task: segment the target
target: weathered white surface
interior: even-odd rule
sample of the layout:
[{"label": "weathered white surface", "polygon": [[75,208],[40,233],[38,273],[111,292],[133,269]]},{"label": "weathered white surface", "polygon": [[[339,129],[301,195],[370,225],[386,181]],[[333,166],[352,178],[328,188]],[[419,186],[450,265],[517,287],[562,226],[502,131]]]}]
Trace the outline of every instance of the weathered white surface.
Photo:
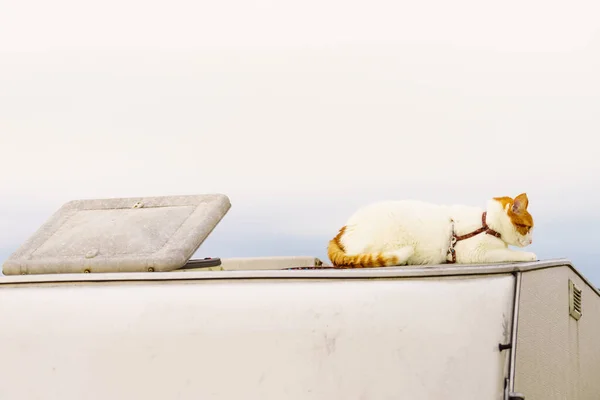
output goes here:
[{"label": "weathered white surface", "polygon": [[284,400],[315,399],[329,400],[432,399],[501,399],[507,352],[499,352],[497,346],[509,338],[514,279],[510,274],[478,277],[420,278],[397,280],[299,280],[202,280],[18,284],[0,285],[0,398],[25,400],[37,398],[62,400],[99,399],[204,399]]},{"label": "weathered white surface", "polygon": [[155,271],[166,271],[178,268],[185,264],[230,208],[229,199],[223,194],[208,195],[105,199],[72,201],[62,207],[25,243],[3,264],[3,271],[5,275],[24,274],[73,273],[88,270],[92,272],[142,272],[151,268]]},{"label": "weathered white surface", "polygon": [[[516,355],[515,391],[524,394],[526,399],[560,400],[596,400],[600,398],[600,295],[570,269],[566,267],[524,272],[522,277],[519,307],[518,331]],[[569,316],[568,282],[570,278],[582,291],[582,304],[583,314],[579,322]]]}]

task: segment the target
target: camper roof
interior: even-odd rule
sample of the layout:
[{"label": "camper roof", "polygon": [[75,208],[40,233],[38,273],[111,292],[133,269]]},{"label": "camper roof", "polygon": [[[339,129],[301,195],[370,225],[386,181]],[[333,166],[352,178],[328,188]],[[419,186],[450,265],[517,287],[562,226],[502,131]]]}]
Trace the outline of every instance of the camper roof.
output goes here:
[{"label": "camper roof", "polygon": [[[203,272],[193,271],[185,273],[174,271],[157,274],[145,272],[138,273],[66,274],[30,275],[16,276],[6,276],[0,279],[0,284],[24,284],[74,282],[159,281],[188,280],[255,279],[313,279],[317,280],[340,279],[375,279],[382,278],[387,279],[394,278],[401,279],[493,275],[540,270],[550,268],[570,268],[600,297],[600,291],[585,276],[578,271],[568,259],[551,259],[532,262],[493,264],[479,264],[467,265],[463,264],[443,265],[434,265],[408,268],[404,267],[391,267],[348,269],[339,269],[331,267],[315,266],[314,268],[292,269],[288,267],[280,268],[261,268],[230,270],[207,271]],[[256,261],[256,265],[261,265],[263,261],[268,259],[255,258],[246,260]]]}]

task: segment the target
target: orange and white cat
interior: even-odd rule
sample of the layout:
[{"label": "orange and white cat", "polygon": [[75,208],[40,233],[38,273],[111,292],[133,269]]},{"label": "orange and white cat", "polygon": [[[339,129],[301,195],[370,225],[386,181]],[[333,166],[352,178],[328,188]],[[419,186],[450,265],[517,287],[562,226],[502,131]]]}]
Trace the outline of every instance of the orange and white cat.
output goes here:
[{"label": "orange and white cat", "polygon": [[411,200],[389,201],[375,203],[362,208],[352,215],[336,236],[329,242],[328,255],[333,265],[337,267],[374,267],[398,265],[417,265],[450,263],[491,263],[536,261],[535,253],[509,249],[508,245],[524,248],[532,243],[533,219],[528,209],[528,196],[524,193],[514,197],[497,197],[489,200],[486,209],[461,205],[445,206]]}]

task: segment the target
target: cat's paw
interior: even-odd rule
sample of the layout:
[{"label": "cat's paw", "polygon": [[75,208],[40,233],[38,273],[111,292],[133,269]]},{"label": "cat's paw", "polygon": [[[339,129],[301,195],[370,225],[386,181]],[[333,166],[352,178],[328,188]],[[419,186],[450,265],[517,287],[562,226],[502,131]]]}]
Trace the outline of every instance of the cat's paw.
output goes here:
[{"label": "cat's paw", "polygon": [[538,260],[536,254],[531,252],[524,252],[523,255],[523,261],[529,262]]}]

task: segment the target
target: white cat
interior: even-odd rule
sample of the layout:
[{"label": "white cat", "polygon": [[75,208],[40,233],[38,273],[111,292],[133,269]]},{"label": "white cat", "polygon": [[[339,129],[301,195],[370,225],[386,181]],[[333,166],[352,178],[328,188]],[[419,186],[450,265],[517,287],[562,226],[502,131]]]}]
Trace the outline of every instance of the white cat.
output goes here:
[{"label": "white cat", "polygon": [[453,263],[487,263],[536,261],[535,253],[511,250],[508,246],[526,247],[532,243],[533,219],[527,210],[528,204],[527,194],[523,193],[513,199],[509,197],[497,197],[488,201],[486,210],[479,208],[459,205],[451,206],[438,205],[412,200],[389,201],[372,204],[358,210],[340,230],[336,237],[329,242],[328,255],[333,265],[337,267],[374,267],[398,265],[415,265]]}]

